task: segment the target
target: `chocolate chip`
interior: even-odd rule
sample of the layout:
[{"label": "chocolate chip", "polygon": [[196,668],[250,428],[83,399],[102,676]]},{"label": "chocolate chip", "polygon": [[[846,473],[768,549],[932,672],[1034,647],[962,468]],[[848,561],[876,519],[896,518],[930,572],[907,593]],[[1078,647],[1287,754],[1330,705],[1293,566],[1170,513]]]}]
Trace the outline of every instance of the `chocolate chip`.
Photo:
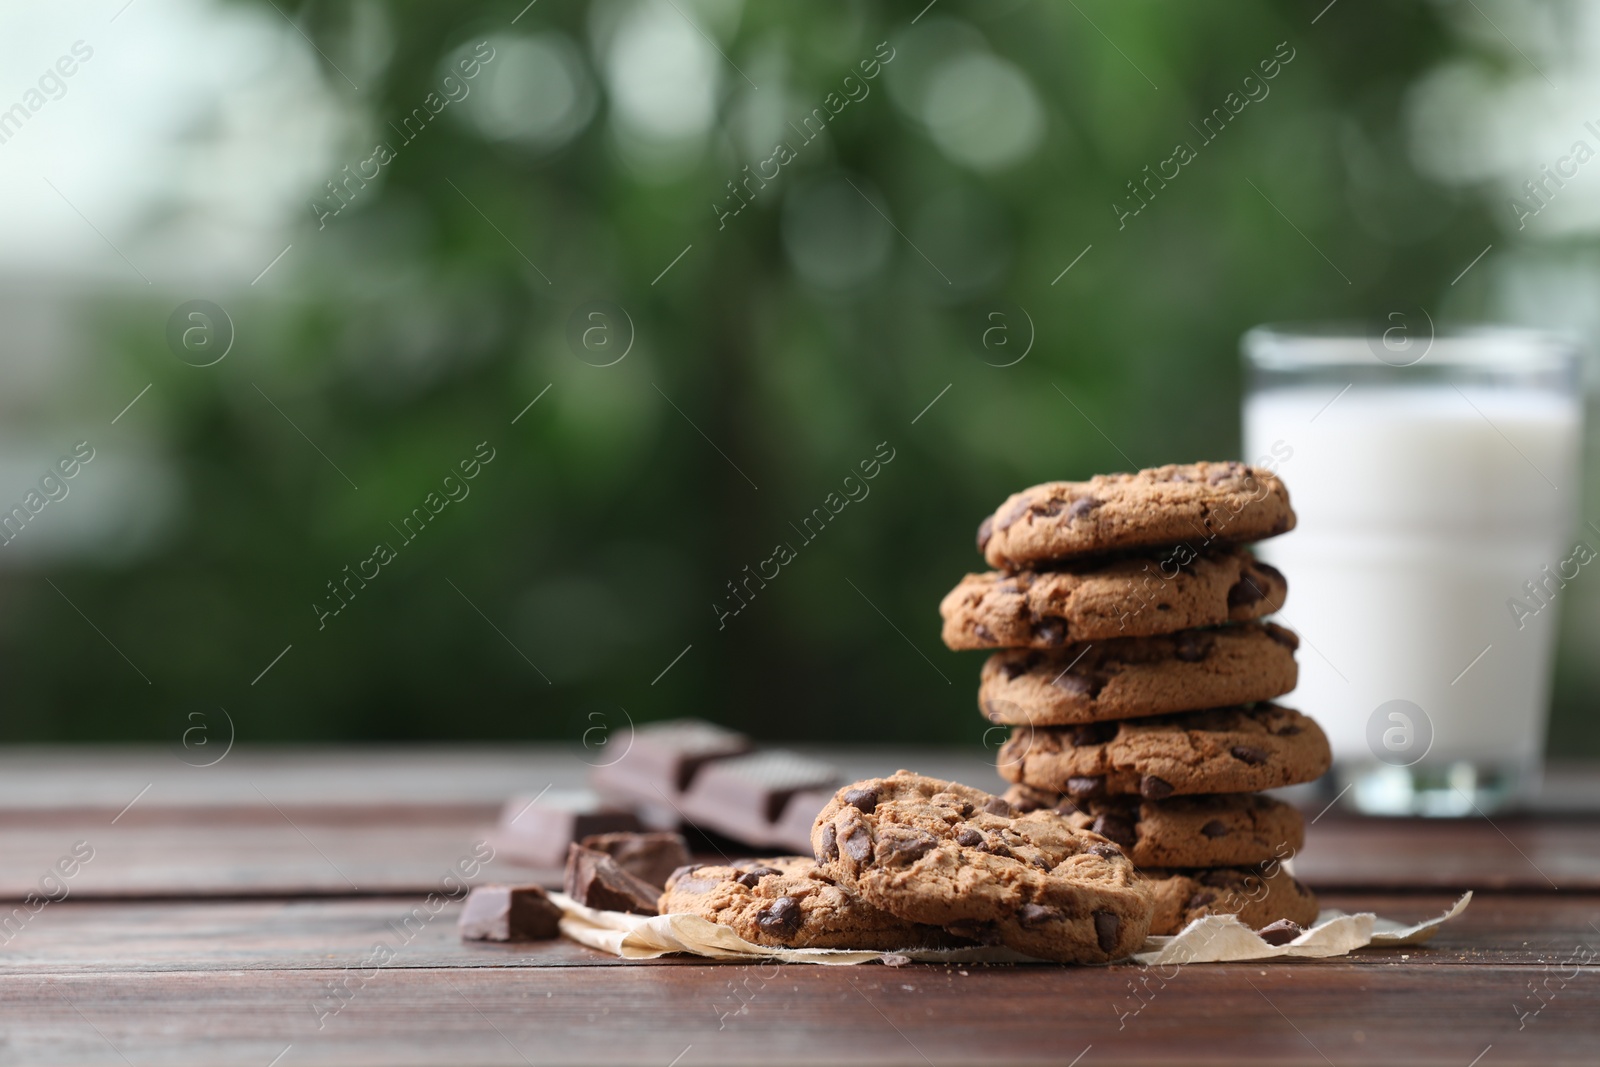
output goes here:
[{"label": "chocolate chip", "polygon": [[822,828],[820,835],[820,846],[816,856],[817,862],[828,862],[838,859],[840,854],[837,842],[837,833],[833,823],[826,823]]},{"label": "chocolate chip", "polygon": [[1299,640],[1291,631],[1272,624],[1266,624],[1263,628],[1269,638],[1292,651],[1298,648]]},{"label": "chocolate chip", "polygon": [[990,841],[979,850],[1002,858],[1015,858],[1015,855],[1007,845],[998,841]]},{"label": "chocolate chip", "polygon": [[1015,680],[1019,676],[1032,668],[1035,664],[1031,657],[1008,657],[1000,662],[1000,668],[1007,681]]},{"label": "chocolate chip", "polygon": [[1257,584],[1248,573],[1238,581],[1229,591],[1227,598],[1227,602],[1230,608],[1246,607],[1265,599],[1266,594]]},{"label": "chocolate chip", "polygon": [[776,869],[767,867],[756,867],[736,877],[735,881],[739,884],[748,888],[754,888],[762,876],[782,873]]},{"label": "chocolate chip", "polygon": [[870,862],[873,854],[871,834],[864,825],[855,825],[850,828],[844,836],[841,843],[844,853],[857,863],[865,864]]},{"label": "chocolate chip", "polygon": [[1067,816],[1079,813],[1081,809],[1069,799],[1064,798],[1052,809],[1055,814]]},{"label": "chocolate chip", "polygon": [[984,802],[983,807],[986,812],[994,815],[1010,817],[1015,814],[1013,808],[1003,797],[991,796]]},{"label": "chocolate chip", "polygon": [[1287,531],[1290,527],[1289,518],[1286,516],[1277,520],[1273,525],[1269,532],[1269,536],[1278,535]]},{"label": "chocolate chip", "polygon": [[1238,889],[1246,887],[1251,881],[1250,876],[1229,869],[1221,868],[1200,871],[1195,877],[1201,884],[1216,888]]},{"label": "chocolate chip", "polygon": [[1063,672],[1051,681],[1051,685],[1072,696],[1085,697],[1092,697],[1096,690],[1093,681],[1087,677],[1069,672]]},{"label": "chocolate chip", "polygon": [[1074,521],[1087,515],[1096,508],[1101,506],[1102,502],[1094,497],[1082,497],[1072,503],[1066,514],[1068,521]]},{"label": "chocolate chip", "polygon": [[973,633],[981,640],[990,644],[997,644],[998,640],[993,633],[987,626],[980,622],[975,622],[972,626]]},{"label": "chocolate chip", "polygon": [[994,520],[992,515],[987,517],[981,522],[977,532],[977,546],[980,554],[984,552],[992,536]]},{"label": "chocolate chip", "polygon": [[1119,848],[1111,844],[1102,844],[1098,843],[1090,846],[1087,851],[1103,858],[1110,859],[1121,858],[1123,855]]},{"label": "chocolate chip", "polygon": [[1284,737],[1297,735],[1302,732],[1301,727],[1292,723],[1273,731],[1274,735]]},{"label": "chocolate chip", "polygon": [[1140,794],[1147,799],[1160,800],[1172,795],[1175,788],[1165,780],[1153,775],[1144,775],[1140,782],[1139,789]]},{"label": "chocolate chip", "polygon": [[1256,560],[1252,560],[1251,564],[1256,570],[1264,574],[1271,580],[1278,583],[1286,584],[1286,579],[1282,572],[1270,564]]},{"label": "chocolate chip", "polygon": [[1257,931],[1258,935],[1269,944],[1277,946],[1286,944],[1292,941],[1305,931],[1303,927],[1289,919],[1280,919]]},{"label": "chocolate chip", "polygon": [[1115,950],[1120,926],[1120,917],[1114,913],[1107,911],[1095,912],[1093,918],[1098,944],[1102,951],[1109,953]]},{"label": "chocolate chip", "polygon": [[1053,647],[1061,645],[1066,641],[1067,629],[1066,619],[1051,616],[1043,618],[1033,624],[1031,631],[1033,642]]},{"label": "chocolate chip", "polygon": [[1057,922],[1063,918],[1063,914],[1059,909],[1034,903],[1026,903],[1017,911],[1017,919],[1020,925],[1025,928],[1035,927],[1048,922]]},{"label": "chocolate chip", "polygon": [[1209,655],[1213,643],[1211,636],[1190,631],[1184,631],[1174,635],[1174,654],[1177,659],[1186,662],[1200,662]]},{"label": "chocolate chip", "polygon": [[1215,819],[1205,824],[1201,829],[1202,835],[1209,839],[1214,839],[1226,836],[1230,833],[1229,829],[1221,820]]},{"label": "chocolate chip", "polygon": [[1001,941],[1000,932],[995,923],[974,921],[949,923],[946,927],[947,931],[956,936],[968,939],[981,945],[998,945]]},{"label": "chocolate chip", "polygon": [[1053,499],[1043,503],[1033,505],[1029,508],[1033,514],[1046,517],[1054,517],[1060,514],[1067,505],[1065,500]]},{"label": "chocolate chip", "polygon": [[1004,518],[999,523],[997,529],[1003,532],[1029,512],[1032,502],[1025,498],[1016,503]]},{"label": "chocolate chip", "polygon": [[1214,902],[1217,898],[1217,894],[1210,892],[1203,891],[1193,894],[1189,899],[1186,906],[1188,910],[1196,910],[1207,906]]},{"label": "chocolate chip", "polygon": [[965,800],[961,800],[958,804],[956,808],[957,815],[962,818],[967,818],[973,813],[974,809],[971,803]]},{"label": "chocolate chip", "polygon": [[798,902],[792,897],[784,896],[778,898],[769,906],[757,913],[757,925],[764,932],[780,936],[793,934],[800,927],[803,917]]},{"label": "chocolate chip", "polygon": [[1117,735],[1119,728],[1116,722],[1098,722],[1081,725],[1073,729],[1071,737],[1073,746],[1080,746],[1102,744],[1110,741]]},{"label": "chocolate chip", "polygon": [[1259,765],[1265,763],[1269,758],[1269,754],[1261,749],[1250,746],[1239,745],[1232,748],[1231,753],[1233,757],[1251,765]]},{"label": "chocolate chip", "polygon": [[1104,795],[1105,789],[1105,780],[1103,776],[1075,776],[1067,778],[1066,791],[1070,797],[1076,800],[1082,800]]},{"label": "chocolate chip", "polygon": [[840,796],[843,801],[865,814],[872,814],[875,810],[879,797],[877,789],[870,788],[853,788],[845,790]]},{"label": "chocolate chip", "polygon": [[1125,816],[1112,813],[1103,813],[1095,818],[1090,828],[1096,833],[1126,847],[1132,847],[1137,839],[1136,823]]},{"label": "chocolate chip", "polygon": [[938,843],[936,838],[925,832],[903,827],[900,832],[880,839],[879,845],[883,862],[908,864],[920,858],[936,847]]},{"label": "chocolate chip", "polygon": [[984,841],[983,835],[970,828],[963,828],[955,834],[957,843],[966,847],[977,847],[982,845]]}]

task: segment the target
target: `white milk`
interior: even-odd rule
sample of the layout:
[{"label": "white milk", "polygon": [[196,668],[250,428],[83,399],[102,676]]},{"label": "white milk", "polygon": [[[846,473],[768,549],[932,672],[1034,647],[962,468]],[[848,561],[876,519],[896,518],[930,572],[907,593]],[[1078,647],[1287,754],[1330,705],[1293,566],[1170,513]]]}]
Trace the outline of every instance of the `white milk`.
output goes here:
[{"label": "white milk", "polygon": [[[1434,734],[1426,766],[1458,759],[1514,771],[1536,766],[1542,752],[1560,580],[1548,580],[1544,608],[1525,589],[1574,555],[1581,419],[1580,399],[1528,388],[1354,385],[1328,407],[1339,386],[1273,388],[1250,396],[1243,412],[1247,459],[1293,452],[1277,465],[1298,516],[1297,530],[1257,546],[1259,554],[1285,572],[1290,591],[1280,620],[1301,634],[1300,684],[1287,703],[1316,717],[1330,737],[1336,761],[1372,762],[1369,719],[1388,700],[1410,700],[1424,711]],[[1578,581],[1600,581],[1600,558],[1584,566],[1573,559],[1564,570]],[[1510,599],[1518,598],[1528,610],[1514,614]],[[1600,538],[1587,536],[1587,544],[1600,551]]]}]

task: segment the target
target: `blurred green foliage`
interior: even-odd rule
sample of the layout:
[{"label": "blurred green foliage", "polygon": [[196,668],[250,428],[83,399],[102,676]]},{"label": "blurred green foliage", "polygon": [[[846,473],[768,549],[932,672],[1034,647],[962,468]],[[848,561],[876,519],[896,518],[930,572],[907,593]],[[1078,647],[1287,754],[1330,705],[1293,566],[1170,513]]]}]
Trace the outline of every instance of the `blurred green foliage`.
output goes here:
[{"label": "blurred green foliage", "polygon": [[[978,743],[977,656],[950,654],[938,641],[937,601],[978,559],[976,523],[1010,491],[1041,480],[1238,453],[1238,335],[1258,321],[1378,315],[1397,302],[1432,301],[1493,235],[1484,206],[1421,180],[1407,160],[1400,110],[1408,85],[1452,46],[1428,4],[1386,7],[1381,32],[1338,7],[1312,26],[1315,5],[1025,2],[851,3],[652,4],[716,40],[713,122],[701,140],[655,175],[620,142],[605,40],[636,6],[538,3],[507,2],[318,4],[289,11],[331,63],[363,72],[357,94],[324,64],[329,89],[370,118],[335,166],[366,160],[387,125],[423,102],[463,46],[531,39],[568,49],[593,107],[559,147],[493,137],[451,112],[440,116],[320,231],[310,205],[275,290],[219,296],[239,328],[235,352],[202,375],[174,360],[162,337],[172,302],[118,301],[98,311],[120,396],[157,381],[142,418],[161,420],[187,505],[156,554],[123,564],[62,567],[51,577],[147,676],[148,686],[40,579],[24,579],[9,632],[11,739],[173,739],[186,711],[226,706],[243,740],[570,738],[597,722],[698,714],[769,738]],[[719,229],[731,182],[773,151],[747,131],[802,120],[882,43],[895,53],[876,79]],[[1294,60],[1121,229],[1113,204],[1285,42]],[[979,58],[1022,80],[1040,127],[1031,147],[1026,126],[996,124],[944,65]],[[574,309],[599,298],[625,309],[634,344],[614,366],[583,361],[567,338]],[[497,455],[410,545],[391,529],[482,441]],[[811,543],[794,527],[885,441],[895,458]],[[312,605],[381,541],[399,555],[321,630]],[[727,585],[788,541],[797,556],[720,630]]]}]

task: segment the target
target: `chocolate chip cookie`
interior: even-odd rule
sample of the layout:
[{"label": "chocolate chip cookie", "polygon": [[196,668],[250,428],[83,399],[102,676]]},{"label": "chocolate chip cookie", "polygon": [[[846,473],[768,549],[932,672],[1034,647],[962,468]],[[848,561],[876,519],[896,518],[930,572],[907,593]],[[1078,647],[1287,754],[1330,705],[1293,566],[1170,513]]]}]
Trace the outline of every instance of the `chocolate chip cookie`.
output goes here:
[{"label": "chocolate chip cookie", "polygon": [[1094,477],[1084,482],[1048,482],[1012,495],[978,527],[977,545],[992,567],[1010,570],[1119,549],[1186,543],[1198,549],[1224,544],[1250,542],[1292,530],[1296,521],[1286,489],[1271,471],[1238,463],[1200,462]]},{"label": "chocolate chip cookie", "polygon": [[1294,653],[1299,641],[1294,632],[1272,623],[1251,622],[1156,636],[1119,638],[1068,646],[1056,651],[1008,650],[991,655],[980,672],[979,707],[992,722],[1043,726],[1081,723],[1217,707],[1268,699],[1291,691],[1298,681]]},{"label": "chocolate chip cookie", "polygon": [[1076,642],[1159,634],[1234,621],[1249,621],[1281,610],[1287,589],[1283,574],[1237,547],[1197,555],[1182,546],[1169,550],[1040,572],[970,574],[942,600],[943,640],[953,650],[982,650],[1006,647],[1052,649]]},{"label": "chocolate chip cookie", "polygon": [[828,874],[872,904],[907,921],[938,926],[983,943],[1000,943],[1038,959],[1099,964],[1138,950],[1148,929],[1150,904],[1132,864],[1117,846],[1094,834],[1074,829],[1065,818],[1047,810],[1018,815],[1005,800],[973,788],[901,771],[890,777],[866,780],[840,790],[819,815],[811,836],[815,855]]},{"label": "chocolate chip cookie", "polygon": [[1018,727],[1001,748],[997,763],[1001,775],[1011,781],[1066,794],[1075,801],[1130,794],[1160,801],[1171,795],[1250,792],[1312,781],[1328,770],[1331,758],[1328,740],[1316,722],[1296,711],[1271,703],[1258,704],[1063,728]]},{"label": "chocolate chip cookie", "polygon": [[1157,905],[1150,932],[1157,935],[1176,934],[1195,919],[1208,914],[1236,914],[1245,925],[1257,930],[1285,919],[1303,928],[1315,924],[1319,905],[1314,894],[1274,861],[1255,867],[1184,870],[1144,870]]},{"label": "chocolate chip cookie", "polygon": [[906,921],[870,905],[839,884],[809,857],[776,857],[729,865],[691,865],[680,868],[669,879],[658,904],[661,914],[688,913],[729,928],[745,940],[759,945],[794,948],[840,948],[889,951],[908,948],[949,947],[960,941],[940,928]]},{"label": "chocolate chip cookie", "polygon": [[1119,844],[1138,867],[1224,867],[1254,864],[1300,850],[1304,839],[1304,820],[1299,811],[1289,804],[1260,794],[1233,794],[1174,796],[1165,800],[1151,800],[1133,796],[1109,796],[1075,801],[1066,796],[1016,784],[1003,796],[1021,811],[1052,809],[1066,816],[1075,827],[1093,831]]}]

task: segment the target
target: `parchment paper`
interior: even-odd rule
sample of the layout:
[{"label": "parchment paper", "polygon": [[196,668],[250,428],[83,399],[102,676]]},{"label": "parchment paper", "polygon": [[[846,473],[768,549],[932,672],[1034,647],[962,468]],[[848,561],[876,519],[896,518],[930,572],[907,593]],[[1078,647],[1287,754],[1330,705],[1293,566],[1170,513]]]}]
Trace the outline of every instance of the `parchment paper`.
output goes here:
[{"label": "parchment paper", "polygon": [[[1441,924],[1464,911],[1473,894],[1467,892],[1439,917],[1409,926],[1366,912],[1350,915],[1334,910],[1322,910],[1315,924],[1288,945],[1270,945],[1232,915],[1208,916],[1196,920],[1175,936],[1149,937],[1132,961],[1147,965],[1175,965],[1287,957],[1313,959],[1341,956],[1368,945],[1387,947],[1420,944],[1431,938]],[[586,908],[560,892],[549,895],[563,910],[562,934],[583,944],[628,959],[653,959],[673,952],[727,960],[776,959],[785,962],[830,965],[860,964],[880,960],[887,954],[877,951],[772,948],[749,943],[730,930],[688,913],[648,917]],[[1004,948],[981,946],[962,949],[908,949],[895,954],[919,961],[954,963],[1047,963]]]}]

